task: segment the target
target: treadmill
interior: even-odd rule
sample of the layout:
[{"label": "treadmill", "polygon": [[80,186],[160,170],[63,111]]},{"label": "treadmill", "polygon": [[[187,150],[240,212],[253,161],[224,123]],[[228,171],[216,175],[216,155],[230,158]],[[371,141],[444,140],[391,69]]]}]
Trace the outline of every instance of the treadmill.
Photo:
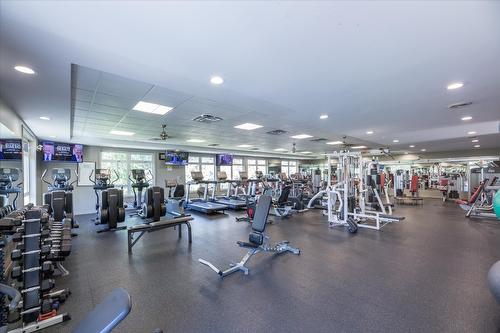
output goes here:
[{"label": "treadmill", "polygon": [[[185,205],[185,209],[195,210],[206,214],[210,214],[220,212],[224,213],[225,210],[228,209],[228,206],[219,203],[213,202],[208,202],[208,188],[209,184],[213,184],[217,182],[213,181],[204,181],[202,172],[198,171],[192,171],[191,174],[193,181],[187,183],[187,188]],[[190,186],[197,184],[205,184],[204,194],[203,198],[191,199],[190,196]]]},{"label": "treadmill", "polygon": [[216,188],[216,184],[213,188],[211,197],[211,201],[217,203],[225,205],[232,210],[241,210],[246,209],[246,200],[243,200],[237,196],[231,196],[231,188],[234,181],[227,180],[227,175],[225,171],[219,171],[217,174],[218,181],[215,183],[228,183],[228,188],[226,196],[220,197],[215,197]]}]

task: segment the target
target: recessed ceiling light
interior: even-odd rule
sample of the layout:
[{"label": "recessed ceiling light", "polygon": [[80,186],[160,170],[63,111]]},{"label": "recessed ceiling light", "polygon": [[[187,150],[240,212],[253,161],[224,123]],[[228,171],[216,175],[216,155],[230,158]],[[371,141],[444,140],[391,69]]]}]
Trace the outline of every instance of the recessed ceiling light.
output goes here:
[{"label": "recessed ceiling light", "polygon": [[155,114],[163,115],[172,110],[174,108],[167,106],[141,101],[139,101],[133,108],[133,110],[143,112]]},{"label": "recessed ceiling light", "polygon": [[274,149],[274,151],[283,151],[281,152],[286,151],[288,150],[284,148],[276,148],[278,149]]},{"label": "recessed ceiling light", "polygon": [[14,67],[15,70],[20,72],[24,74],[34,75],[36,72],[32,69],[28,67],[24,66],[21,66],[19,65]]},{"label": "recessed ceiling light", "polygon": [[298,153],[305,154],[310,154],[313,152],[309,151],[303,151]]},{"label": "recessed ceiling light", "polygon": [[224,81],[222,77],[218,76],[212,76],[210,80],[211,83],[215,85],[219,85],[223,83]]},{"label": "recessed ceiling light", "polygon": [[479,140],[478,139],[474,139],[470,142],[475,143],[479,142]]},{"label": "recessed ceiling light", "polygon": [[42,120],[48,120],[46,121],[50,120],[50,118],[46,116],[42,116],[38,118]]},{"label": "recessed ceiling light", "polygon": [[473,148],[479,148],[481,146],[478,144],[473,146],[475,147]]},{"label": "recessed ceiling light", "polygon": [[471,135],[472,135],[476,134],[476,131],[470,131],[466,134]]},{"label": "recessed ceiling light", "polygon": [[452,83],[447,86],[448,91],[449,90],[452,90],[460,88],[464,86],[465,85],[461,82],[454,82],[456,83]]},{"label": "recessed ceiling light", "polygon": [[291,136],[291,138],[296,139],[304,139],[313,137],[313,136],[306,134],[301,134],[297,135]]},{"label": "recessed ceiling light", "polygon": [[326,144],[331,145],[336,145],[344,143],[341,141],[332,141],[330,142],[326,142]]},{"label": "recessed ceiling light", "polygon": [[393,142],[394,143],[399,143],[399,140],[398,139],[394,139]]},{"label": "recessed ceiling light", "polygon": [[125,131],[117,130],[113,130],[109,132],[111,133],[110,134],[126,136],[131,136],[135,134],[134,132]]},{"label": "recessed ceiling light", "polygon": [[352,146],[353,149],[364,149],[367,147],[365,146]]},{"label": "recessed ceiling light", "polygon": [[329,116],[326,114],[322,114],[321,116],[320,114],[320,119],[327,119]]},{"label": "recessed ceiling light", "polygon": [[187,142],[196,143],[201,143],[206,141],[207,140],[199,139],[190,139],[186,140]]},{"label": "recessed ceiling light", "polygon": [[262,127],[264,126],[256,124],[250,123],[243,123],[245,124],[241,124],[233,127],[236,128],[246,130],[252,130],[257,129]]},{"label": "recessed ceiling light", "polygon": [[409,145],[410,148],[414,148],[416,146],[414,145]]},{"label": "recessed ceiling light", "polygon": [[466,117],[462,117],[461,120],[464,121],[472,120],[472,117],[470,116],[464,116]]},{"label": "recessed ceiling light", "polygon": [[51,135],[48,137],[52,138],[56,138],[56,136],[55,135]]},{"label": "recessed ceiling light", "polygon": [[425,149],[421,149],[422,152],[425,152],[427,150]]},{"label": "recessed ceiling light", "polygon": [[252,147],[252,145],[244,144],[240,145],[239,145],[236,147],[243,148],[248,148]]},{"label": "recessed ceiling light", "polygon": [[374,132],[370,130],[371,131],[367,131],[366,134],[369,135],[373,134]]}]

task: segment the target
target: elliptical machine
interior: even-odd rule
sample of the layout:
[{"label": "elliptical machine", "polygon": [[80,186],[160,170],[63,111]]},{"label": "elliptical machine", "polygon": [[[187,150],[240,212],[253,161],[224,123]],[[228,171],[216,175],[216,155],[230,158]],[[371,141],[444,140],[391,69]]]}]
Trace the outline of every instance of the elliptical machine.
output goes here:
[{"label": "elliptical machine", "polygon": [[14,186],[14,182],[18,181],[19,179],[20,170],[15,168],[0,168],[0,207],[5,207],[9,205],[9,198],[10,194],[15,194],[14,200],[12,202],[12,206],[13,210],[17,210],[16,202],[18,197],[22,190],[21,186],[22,182]]},{"label": "elliptical machine", "polygon": [[[148,188],[153,178],[151,171],[149,171],[150,177],[146,177],[145,170],[143,169],[131,169],[131,175],[129,175],[129,179],[132,184],[131,186],[134,193],[134,208],[141,209],[143,201],[143,189]],[[136,191],[137,188],[137,193]]]},{"label": "elliptical machine", "polygon": [[[97,200],[96,203],[96,212],[97,216],[94,220],[96,225],[103,224],[107,224],[107,228],[98,230],[97,233],[122,230],[126,228],[126,226],[118,227],[118,222],[125,222],[125,209],[123,203],[123,190],[121,189],[114,188],[114,183],[119,179],[119,175],[114,171],[116,178],[112,181],[110,181],[111,177],[111,169],[95,169],[95,180],[91,179],[94,174],[93,170],[89,176],[89,180],[94,184],[93,188],[95,192]],[[98,191],[101,191],[101,206],[99,203],[99,195]]]},{"label": "elliptical machine", "polygon": [[73,216],[73,197],[72,199],[73,184],[77,182],[78,178],[77,171],[73,170],[77,179],[70,183],[71,175],[71,169],[55,168],[51,170],[52,176],[52,183],[45,180],[45,176],[48,170],[46,168],[40,179],[48,185],[48,192],[43,194],[43,204],[47,206],[48,212],[56,222],[61,222],[65,219],[69,219],[71,223],[71,228],[78,228],[79,226],[76,222]]}]

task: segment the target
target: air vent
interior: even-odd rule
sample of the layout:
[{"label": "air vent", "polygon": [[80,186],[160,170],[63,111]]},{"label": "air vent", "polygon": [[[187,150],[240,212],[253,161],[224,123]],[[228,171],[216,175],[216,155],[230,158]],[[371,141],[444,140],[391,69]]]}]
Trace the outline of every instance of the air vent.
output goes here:
[{"label": "air vent", "polygon": [[212,144],[207,145],[210,147],[215,147],[220,146],[220,144],[214,143]]},{"label": "air vent", "polygon": [[267,132],[267,134],[276,135],[281,135],[287,133],[287,131],[283,130],[282,130],[276,129],[278,130],[275,130]]},{"label": "air vent", "polygon": [[468,106],[472,104],[472,102],[458,102],[460,103],[455,103],[448,106],[448,108],[452,110],[462,108]]},{"label": "air vent", "polygon": [[327,139],[325,138],[319,138],[310,140],[312,142],[318,142],[327,141]]},{"label": "air vent", "polygon": [[193,121],[205,123],[210,123],[217,122],[223,120],[223,119],[217,116],[207,114],[203,114],[199,116],[198,116],[193,119]]}]

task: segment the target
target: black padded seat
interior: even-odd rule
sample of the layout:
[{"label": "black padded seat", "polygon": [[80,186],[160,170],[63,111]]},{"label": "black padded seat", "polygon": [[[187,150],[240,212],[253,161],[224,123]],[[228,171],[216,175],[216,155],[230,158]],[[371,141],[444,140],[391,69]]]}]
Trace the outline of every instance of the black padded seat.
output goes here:
[{"label": "black padded seat", "polygon": [[264,237],[263,233],[266,227],[270,208],[272,203],[272,197],[268,195],[262,195],[259,199],[254,216],[252,224],[252,231],[249,236],[249,242],[238,241],[237,244],[241,247],[245,247],[256,248],[263,244]]}]

